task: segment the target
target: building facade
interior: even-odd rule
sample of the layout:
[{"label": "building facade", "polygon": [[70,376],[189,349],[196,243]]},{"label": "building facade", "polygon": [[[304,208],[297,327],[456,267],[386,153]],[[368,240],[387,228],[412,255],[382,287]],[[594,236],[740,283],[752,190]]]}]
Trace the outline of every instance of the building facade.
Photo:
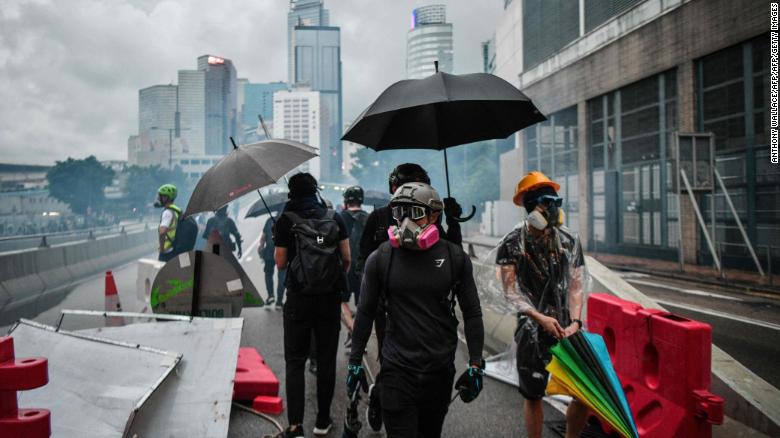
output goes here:
[{"label": "building facade", "polygon": [[438,61],[438,67],[440,72],[452,73],[454,69],[453,52],[453,25],[446,22],[446,5],[429,5],[417,8],[412,11],[411,28],[407,34],[406,66],[408,79],[418,79],[426,77],[435,72],[434,61]]},{"label": "building facade", "polygon": [[321,138],[320,175],[325,181],[336,182],[341,181],[343,154],[341,140],[343,122],[342,107],[342,86],[340,48],[340,31],[339,27],[321,26],[295,26],[293,39],[295,72],[294,84],[319,92],[322,104],[326,109],[323,120],[327,134]]},{"label": "building facade", "polygon": [[[761,260],[766,262],[769,242],[780,242],[780,169],[769,162],[768,119],[769,44],[766,5],[756,1],[696,0],[646,0],[611,2],[548,0],[515,0],[508,3],[496,29],[496,73],[515,84],[549,117],[547,121],[521,131],[516,148],[502,159],[502,199],[511,197],[511,186],[528,170],[541,170],[560,183],[569,226],[577,230],[588,250],[709,265],[713,261],[687,192],[680,193],[676,145],[679,133],[711,133],[714,137],[714,163]],[[715,191],[696,191],[695,199],[725,267],[755,268],[726,200],[726,193],[716,185]],[[683,156],[691,151],[683,139],[678,150]],[[558,31],[553,35],[545,31],[554,25]],[[780,249],[774,249],[773,259],[780,259]]]},{"label": "building facade", "polygon": [[311,173],[318,181],[322,179],[321,165],[322,159],[321,145],[323,140],[328,134],[328,129],[326,124],[328,107],[323,103],[320,92],[303,87],[297,87],[288,90],[278,91],[274,94],[274,117],[273,134],[274,138],[294,140],[317,148],[320,155],[299,166],[298,171]]},{"label": "building facade", "polygon": [[295,51],[294,44],[295,32],[295,28],[299,26],[329,26],[329,11],[325,9],[323,0],[291,0],[288,15],[288,83],[294,85],[296,76],[295,59],[293,55]]},{"label": "building facade", "polygon": [[282,82],[274,82],[270,83],[261,83],[257,84],[251,83],[244,84],[243,101],[243,106],[241,107],[242,123],[246,128],[257,127],[258,119],[258,115],[262,116],[263,120],[268,124],[273,120],[273,96],[275,92],[287,89],[286,83]]},{"label": "building facade", "polygon": [[178,70],[178,101],[180,116],[180,124],[182,129],[180,135],[190,152],[194,154],[205,154],[205,72],[200,70]]},{"label": "building facade", "polygon": [[205,118],[204,141],[206,155],[216,155],[228,153],[232,148],[229,138],[237,136],[238,120],[237,91],[237,77],[236,70],[231,60],[213,55],[202,55],[197,59],[198,70],[204,72],[204,100]]}]

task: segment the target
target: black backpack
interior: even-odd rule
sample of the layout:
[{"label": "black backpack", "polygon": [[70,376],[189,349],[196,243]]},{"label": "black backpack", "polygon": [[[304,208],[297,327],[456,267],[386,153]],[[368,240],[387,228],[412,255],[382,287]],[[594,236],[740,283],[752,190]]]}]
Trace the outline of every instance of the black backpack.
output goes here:
[{"label": "black backpack", "polygon": [[198,236],[198,226],[195,220],[191,215],[183,219],[180,219],[181,212],[174,210],[176,212],[177,220],[176,234],[172,243],[174,255],[176,255],[193,250]]},{"label": "black backpack", "polygon": [[311,218],[305,219],[290,210],[284,213],[292,222],[291,232],[294,238],[296,251],[294,257],[290,260],[285,283],[288,289],[297,293],[310,294],[318,294],[341,291],[338,286],[344,278],[343,267],[339,250],[339,227],[334,218],[336,213],[329,208],[323,218]]}]

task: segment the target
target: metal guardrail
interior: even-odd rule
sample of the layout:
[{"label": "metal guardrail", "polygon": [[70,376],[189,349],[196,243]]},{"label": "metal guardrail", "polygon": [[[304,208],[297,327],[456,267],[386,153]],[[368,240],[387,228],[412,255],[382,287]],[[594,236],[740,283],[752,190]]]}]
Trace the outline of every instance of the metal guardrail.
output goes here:
[{"label": "metal guardrail", "polygon": [[108,226],[58,232],[33,234],[27,235],[5,236],[0,237],[0,252],[4,252],[39,247],[49,247],[53,245],[80,240],[93,240],[100,236],[116,234],[124,234],[137,231],[147,230],[150,225],[146,223],[138,223],[119,225],[112,225]]}]

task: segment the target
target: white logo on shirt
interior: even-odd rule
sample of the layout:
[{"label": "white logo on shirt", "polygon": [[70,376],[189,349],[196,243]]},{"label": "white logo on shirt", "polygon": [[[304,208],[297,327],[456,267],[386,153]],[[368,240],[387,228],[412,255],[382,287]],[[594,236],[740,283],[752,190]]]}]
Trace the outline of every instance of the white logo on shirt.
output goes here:
[{"label": "white logo on shirt", "polygon": [[435,259],[434,261],[437,268],[440,268],[443,264],[445,260],[445,259],[441,258],[443,259]]}]

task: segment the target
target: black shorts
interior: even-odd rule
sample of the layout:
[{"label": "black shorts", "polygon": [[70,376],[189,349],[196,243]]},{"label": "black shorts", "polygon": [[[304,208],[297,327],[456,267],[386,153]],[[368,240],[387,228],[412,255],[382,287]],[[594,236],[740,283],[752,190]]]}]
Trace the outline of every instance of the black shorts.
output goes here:
[{"label": "black shorts", "polygon": [[359,304],[360,288],[362,279],[360,275],[355,273],[351,269],[347,276],[347,288],[342,293],[342,302],[348,303],[351,297],[354,293],[355,299],[355,305]]},{"label": "black shorts", "polygon": [[518,319],[518,325],[516,329],[514,339],[517,347],[516,358],[516,364],[519,380],[518,390],[528,400],[539,400],[545,395],[549,374],[545,368],[552,358],[549,348],[556,344],[557,340],[542,329],[537,323],[523,314]]}]

